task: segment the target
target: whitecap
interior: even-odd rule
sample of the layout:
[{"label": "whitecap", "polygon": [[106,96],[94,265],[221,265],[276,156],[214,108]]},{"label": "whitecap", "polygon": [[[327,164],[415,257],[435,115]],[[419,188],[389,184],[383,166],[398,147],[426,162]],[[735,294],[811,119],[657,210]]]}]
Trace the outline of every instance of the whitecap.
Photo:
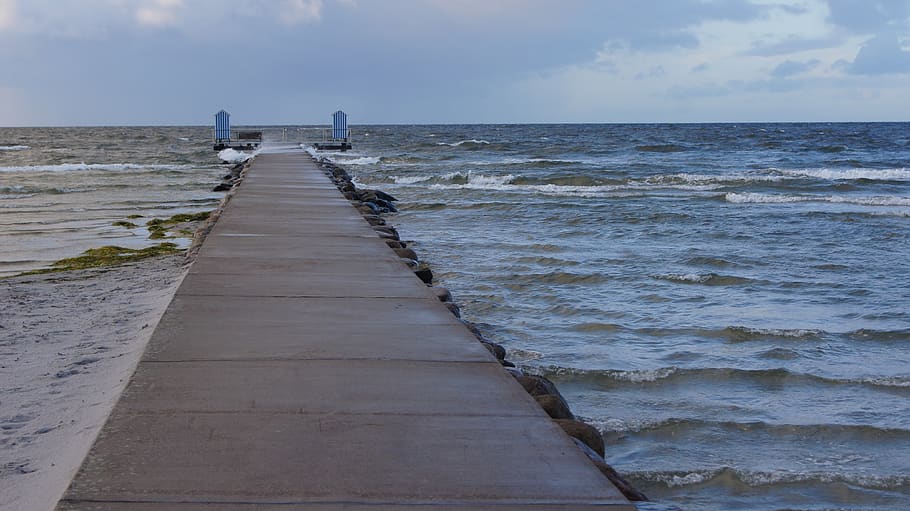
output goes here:
[{"label": "whitecap", "polygon": [[744,204],[750,203],[761,204],[777,204],[807,202],[821,202],[849,204],[871,206],[910,206],[910,197],[894,196],[833,196],[811,195],[781,195],[754,193],[755,192],[741,193],[732,192],[724,195],[724,199],[729,203]]},{"label": "whitecap", "polygon": [[818,169],[781,170],[777,171],[790,177],[811,178],[827,180],[877,180],[898,181],[910,180],[910,169],[904,168],[882,169],[832,169],[822,168]]},{"label": "whitecap", "polygon": [[471,139],[467,140],[462,140],[458,142],[453,143],[439,142],[436,145],[442,146],[457,147],[468,144],[481,145],[489,145],[490,143],[489,141],[480,139]]},{"label": "whitecap", "polygon": [[71,163],[52,165],[14,166],[0,167],[0,172],[62,172],[85,171],[120,171],[143,170],[180,170],[198,168],[198,166],[186,165],[150,164],[123,163],[87,164],[83,162],[81,163]]},{"label": "whitecap", "polygon": [[218,158],[227,163],[242,163],[252,158],[258,154],[260,150],[256,150],[252,152],[243,152],[230,148],[226,148],[218,153]]},{"label": "whitecap", "polygon": [[32,148],[26,145],[0,145],[0,151],[22,151],[27,150]]}]

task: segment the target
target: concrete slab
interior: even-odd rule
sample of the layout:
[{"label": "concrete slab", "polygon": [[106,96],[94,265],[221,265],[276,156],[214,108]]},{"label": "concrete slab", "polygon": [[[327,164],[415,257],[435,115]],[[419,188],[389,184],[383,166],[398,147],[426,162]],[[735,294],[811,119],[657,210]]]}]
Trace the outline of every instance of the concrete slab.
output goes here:
[{"label": "concrete slab", "polygon": [[429,298],[433,296],[424,283],[412,274],[354,276],[342,273],[344,269],[340,268],[335,272],[321,275],[303,271],[291,273],[274,272],[270,273],[222,275],[204,274],[195,273],[187,275],[182,284],[181,295],[186,296],[281,297],[327,297],[342,298],[346,297],[369,298]]},{"label": "concrete slab", "polygon": [[261,257],[267,253],[286,255],[297,255],[301,257],[312,257],[317,256],[337,260],[341,263],[345,257],[351,256],[356,258],[371,257],[391,259],[399,259],[379,237],[323,236],[315,232],[311,235],[279,236],[237,235],[241,234],[256,234],[250,227],[242,232],[218,234],[205,241],[198,255],[208,257]]},{"label": "concrete slab", "polygon": [[[230,503],[205,503],[105,502],[63,501],[58,509],[62,511],[293,511],[400,511],[403,505],[396,503],[359,504],[350,502],[322,503],[286,503],[274,504]],[[455,511],[467,510],[474,511],[637,511],[634,506],[628,504],[606,503],[592,504],[578,503],[564,503],[548,504],[536,503],[525,500],[520,503],[510,503],[502,500],[486,503],[473,500],[465,502],[441,502],[433,504],[407,504],[407,511],[437,511],[441,509]]]},{"label": "concrete slab", "polygon": [[491,355],[455,317],[433,300],[301,298],[238,298],[185,296],[178,294],[160,321],[143,357],[151,361],[309,359],[385,359],[451,361],[491,361]]},{"label": "concrete slab", "polygon": [[[449,362],[350,360],[217,361],[176,363],[142,363],[134,379],[121,398],[121,409],[129,413],[240,413],[449,415],[478,416],[524,416],[541,418],[546,416],[536,403],[496,361],[454,364]],[[466,377],[490,382],[482,387],[463,386]],[[205,373],[208,385],[200,386],[198,377]]]},{"label": "concrete slab", "polygon": [[359,257],[348,257],[342,262],[335,259],[319,258],[302,254],[297,258],[277,257],[273,258],[261,257],[222,257],[212,256],[199,259],[190,267],[189,274],[262,274],[275,273],[291,275],[301,273],[320,275],[348,275],[354,277],[372,277],[400,272],[402,268],[410,271],[402,261],[385,258]]},{"label": "concrete slab", "polygon": [[135,415],[116,409],[65,497],[74,500],[246,502],[393,502],[404,504],[411,502],[478,500],[589,502],[622,498],[557,425],[548,420],[530,420],[525,417],[406,416],[393,415],[194,413]]}]

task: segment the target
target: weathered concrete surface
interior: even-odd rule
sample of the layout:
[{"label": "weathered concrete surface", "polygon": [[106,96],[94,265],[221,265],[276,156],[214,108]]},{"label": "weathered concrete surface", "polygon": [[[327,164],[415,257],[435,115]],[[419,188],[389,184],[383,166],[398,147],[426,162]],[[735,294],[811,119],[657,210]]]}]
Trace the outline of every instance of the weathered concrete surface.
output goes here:
[{"label": "weathered concrete surface", "polygon": [[261,154],[199,253],[197,260],[161,321],[136,372],[58,508],[65,511],[259,510],[409,510],[449,509],[544,510],[633,509],[513,379],[394,254],[341,195],[305,153]]}]

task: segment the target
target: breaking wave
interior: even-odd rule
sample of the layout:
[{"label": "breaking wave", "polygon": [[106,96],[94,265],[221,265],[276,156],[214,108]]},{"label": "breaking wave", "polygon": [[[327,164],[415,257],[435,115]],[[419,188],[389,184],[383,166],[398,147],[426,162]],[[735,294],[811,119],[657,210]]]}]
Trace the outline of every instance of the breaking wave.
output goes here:
[{"label": "breaking wave", "polygon": [[684,284],[696,284],[712,286],[739,285],[757,283],[759,282],[749,278],[725,275],[720,275],[715,273],[701,274],[682,274],[673,273],[669,274],[663,274],[652,277],[658,280],[664,280]]},{"label": "breaking wave", "polygon": [[776,195],[751,192],[747,193],[727,193],[723,198],[728,202],[738,204],[778,204],[808,202],[817,202],[851,204],[869,206],[910,206],[910,197],[890,196],[860,196],[856,197],[846,196],[796,195]]},{"label": "breaking wave", "polygon": [[178,171],[196,169],[200,167],[192,165],[170,164],[147,164],[125,163],[88,164],[84,163],[74,163],[51,165],[17,166],[0,166],[0,172],[67,172],[90,171],[108,171],[117,172],[137,170],[147,170],[158,171],[162,170],[173,171]]},{"label": "breaking wave", "polygon": [[0,151],[22,151],[27,150],[32,148],[26,145],[0,145]]},{"label": "breaking wave", "polygon": [[436,145],[440,146],[459,147],[465,145],[490,145],[490,141],[479,139],[470,139],[468,140],[462,140],[458,142],[451,143],[441,142],[437,142]]},{"label": "breaking wave", "polygon": [[647,369],[627,370],[605,369],[583,369],[550,365],[538,369],[544,376],[602,383],[652,383],[678,379],[695,380],[719,380],[728,381],[736,379],[775,382],[783,380],[803,380],[807,383],[811,382],[830,385],[864,385],[895,389],[910,388],[910,376],[875,376],[851,378],[836,378],[791,371],[785,368],[753,369],[725,368],[684,368],[673,366]]},{"label": "breaking wave", "polygon": [[227,163],[242,163],[252,158],[259,153],[258,149],[252,152],[244,152],[229,148],[221,150],[218,154],[218,158]]},{"label": "breaking wave", "polygon": [[907,488],[910,484],[910,475],[903,474],[887,475],[876,475],[857,473],[846,473],[826,471],[812,472],[783,471],[779,472],[753,471],[740,470],[725,466],[717,469],[690,471],[671,471],[665,472],[653,471],[630,472],[626,474],[632,479],[662,484],[668,487],[694,486],[712,483],[735,487],[744,485],[753,487],[798,483],[808,483],[827,484],[842,483],[877,490],[893,490]]}]

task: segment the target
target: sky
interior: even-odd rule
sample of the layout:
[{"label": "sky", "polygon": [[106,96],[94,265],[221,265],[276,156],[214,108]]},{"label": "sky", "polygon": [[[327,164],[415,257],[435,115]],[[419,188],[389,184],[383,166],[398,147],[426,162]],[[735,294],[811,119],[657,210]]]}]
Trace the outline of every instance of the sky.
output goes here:
[{"label": "sky", "polygon": [[705,122],[910,121],[910,0],[17,0],[0,0],[0,126],[161,125],[207,125],[220,108],[229,111],[235,124],[325,124],[339,107],[349,113],[350,124],[507,123],[544,122]]}]

